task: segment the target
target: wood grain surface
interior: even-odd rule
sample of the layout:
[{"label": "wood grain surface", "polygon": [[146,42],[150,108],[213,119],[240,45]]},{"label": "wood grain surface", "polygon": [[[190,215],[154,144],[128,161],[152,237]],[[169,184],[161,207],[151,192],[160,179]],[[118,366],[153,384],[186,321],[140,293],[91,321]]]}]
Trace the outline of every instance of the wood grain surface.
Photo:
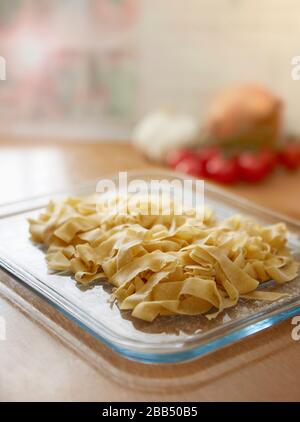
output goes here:
[{"label": "wood grain surface", "polygon": [[[300,342],[293,341],[291,337],[292,326],[289,320],[210,355],[185,364],[167,365],[144,365],[126,360],[92,338],[34,294],[3,272],[0,272],[0,316],[6,320],[6,341],[0,341],[0,401],[35,400],[157,401],[274,400],[300,400]],[[106,173],[131,169],[141,169],[152,166],[142,156],[129,145],[112,143],[92,144],[77,144],[56,142],[18,141],[3,139],[0,143],[0,204],[63,188],[71,184],[93,179]],[[279,170],[261,185],[238,185],[229,189],[253,201],[289,215],[300,220],[300,173],[287,174]]]}]

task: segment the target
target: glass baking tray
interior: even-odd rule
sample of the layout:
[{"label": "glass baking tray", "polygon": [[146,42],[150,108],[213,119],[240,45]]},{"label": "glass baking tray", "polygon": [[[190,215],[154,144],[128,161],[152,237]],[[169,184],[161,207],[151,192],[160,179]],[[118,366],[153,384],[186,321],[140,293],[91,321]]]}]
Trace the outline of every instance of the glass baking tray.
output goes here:
[{"label": "glass baking tray", "polygon": [[[32,243],[29,238],[27,219],[40,213],[50,199],[57,199],[70,195],[85,195],[95,192],[97,182],[92,182],[82,186],[68,189],[67,191],[33,198],[23,201],[0,206],[0,267],[7,271],[23,284],[33,290],[60,311],[102,342],[125,357],[146,363],[170,363],[190,360],[218,349],[300,313],[300,277],[289,283],[277,286],[273,281],[264,284],[261,288],[267,287],[273,291],[285,292],[291,295],[274,303],[242,300],[234,307],[223,312],[214,321],[209,321],[203,316],[179,316],[159,317],[152,323],[139,320],[131,316],[129,311],[120,311],[116,304],[109,303],[110,285],[106,282],[95,283],[92,288],[78,286],[73,277],[50,272],[47,269],[43,249]],[[224,218],[237,213],[254,217],[263,224],[271,224],[281,221],[286,223],[289,229],[288,240],[296,259],[300,261],[300,226],[298,222],[255,205],[205,182],[205,204],[215,210],[218,218]],[[146,171],[142,173],[132,172],[128,173],[128,180],[139,178],[143,180],[185,178],[177,173],[158,171]],[[118,175],[114,175],[109,178],[117,180]]]}]

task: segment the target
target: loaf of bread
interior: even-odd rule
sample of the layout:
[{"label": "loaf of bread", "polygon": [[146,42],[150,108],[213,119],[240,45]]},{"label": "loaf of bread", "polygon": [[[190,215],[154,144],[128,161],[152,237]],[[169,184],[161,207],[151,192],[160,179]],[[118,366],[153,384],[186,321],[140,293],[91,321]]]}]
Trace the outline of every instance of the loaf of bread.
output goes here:
[{"label": "loaf of bread", "polygon": [[245,84],[227,89],[219,93],[214,99],[208,111],[208,114],[204,124],[204,137],[208,142],[225,145],[234,145],[243,148],[256,146],[261,147],[274,147],[280,142],[282,126],[282,101],[265,88],[254,84]]}]

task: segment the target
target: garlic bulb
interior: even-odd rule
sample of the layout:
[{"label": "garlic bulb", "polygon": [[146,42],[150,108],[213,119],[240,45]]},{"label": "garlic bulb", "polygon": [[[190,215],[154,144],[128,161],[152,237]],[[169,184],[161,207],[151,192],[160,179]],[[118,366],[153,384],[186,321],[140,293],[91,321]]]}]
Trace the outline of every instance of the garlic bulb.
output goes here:
[{"label": "garlic bulb", "polygon": [[156,111],[156,112],[146,115],[136,126],[133,133],[133,144],[143,151],[148,158],[155,161],[163,162],[168,151],[176,148],[192,146],[196,141],[198,129],[198,122],[192,117],[188,115],[175,113],[166,111]]}]

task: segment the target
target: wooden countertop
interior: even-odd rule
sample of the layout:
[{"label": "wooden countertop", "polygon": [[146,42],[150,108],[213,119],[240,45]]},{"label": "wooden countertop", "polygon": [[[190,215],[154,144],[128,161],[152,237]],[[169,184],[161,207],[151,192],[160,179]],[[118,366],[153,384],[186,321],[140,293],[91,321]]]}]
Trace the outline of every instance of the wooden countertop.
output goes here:
[{"label": "wooden countertop", "polygon": [[[256,400],[300,400],[300,343],[291,339],[291,320],[287,321],[203,358],[181,365],[144,365],[126,360],[91,338],[39,298],[4,273],[0,272],[0,315],[6,319],[7,340],[0,342],[0,400],[46,400],[153,401],[171,400],[175,401]],[[71,184],[98,178],[105,173],[131,169],[140,169],[151,166],[141,155],[129,146],[112,143],[86,145],[54,142],[28,142],[1,140],[0,145],[0,204],[63,188]],[[289,174],[278,171],[261,185],[239,185],[229,189],[251,200],[300,220],[300,173]],[[68,334],[68,341],[62,341],[61,336],[57,334],[58,330]],[[76,345],[80,340],[84,344],[78,352]]]}]

